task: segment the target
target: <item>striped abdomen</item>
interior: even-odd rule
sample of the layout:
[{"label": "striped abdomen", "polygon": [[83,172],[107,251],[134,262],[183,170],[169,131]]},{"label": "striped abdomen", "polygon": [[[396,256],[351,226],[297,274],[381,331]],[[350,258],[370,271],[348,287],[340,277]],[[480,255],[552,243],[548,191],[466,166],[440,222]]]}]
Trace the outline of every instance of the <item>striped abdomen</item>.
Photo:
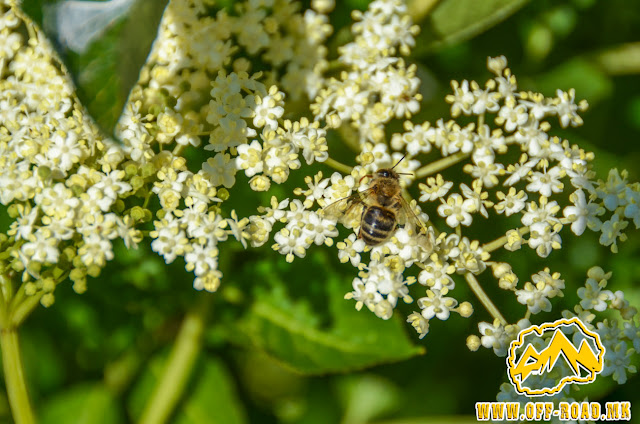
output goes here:
[{"label": "striped abdomen", "polygon": [[390,237],[396,228],[396,214],[391,210],[381,208],[377,206],[372,206],[365,209],[362,216],[359,236],[367,245],[374,246],[380,244]]}]

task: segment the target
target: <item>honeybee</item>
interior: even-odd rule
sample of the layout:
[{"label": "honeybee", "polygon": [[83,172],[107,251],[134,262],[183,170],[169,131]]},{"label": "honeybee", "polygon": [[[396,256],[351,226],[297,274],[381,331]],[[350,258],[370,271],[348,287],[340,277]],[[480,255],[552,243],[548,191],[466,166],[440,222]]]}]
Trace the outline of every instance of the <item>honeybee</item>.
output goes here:
[{"label": "honeybee", "polygon": [[324,215],[343,222],[347,221],[346,217],[352,216],[361,208],[359,237],[369,246],[377,246],[391,237],[399,225],[403,225],[410,222],[419,230],[426,234],[426,229],[402,196],[402,190],[400,184],[400,173],[393,170],[404,158],[403,156],[392,168],[380,168],[372,175],[367,175],[360,180],[368,177],[372,180],[369,188],[337,201],[325,207],[323,211]]}]

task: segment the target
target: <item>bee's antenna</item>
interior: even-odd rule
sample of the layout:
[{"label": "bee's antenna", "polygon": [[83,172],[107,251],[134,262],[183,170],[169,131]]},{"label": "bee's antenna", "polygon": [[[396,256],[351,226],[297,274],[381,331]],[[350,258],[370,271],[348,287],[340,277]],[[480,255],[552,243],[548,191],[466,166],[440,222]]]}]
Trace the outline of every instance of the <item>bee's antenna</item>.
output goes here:
[{"label": "bee's antenna", "polygon": [[402,162],[406,156],[406,153],[405,155],[390,169],[394,169],[398,164]]}]

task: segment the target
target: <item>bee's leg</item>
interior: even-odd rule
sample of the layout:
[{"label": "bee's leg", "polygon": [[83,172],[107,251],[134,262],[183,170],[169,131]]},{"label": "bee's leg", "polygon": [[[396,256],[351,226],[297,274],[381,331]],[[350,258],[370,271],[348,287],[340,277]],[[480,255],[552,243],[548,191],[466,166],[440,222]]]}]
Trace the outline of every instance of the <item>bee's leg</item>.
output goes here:
[{"label": "bee's leg", "polygon": [[364,207],[362,212],[361,214],[360,223],[360,227],[359,229],[357,238],[360,239],[362,238],[362,223],[364,219],[366,210],[368,208]]}]

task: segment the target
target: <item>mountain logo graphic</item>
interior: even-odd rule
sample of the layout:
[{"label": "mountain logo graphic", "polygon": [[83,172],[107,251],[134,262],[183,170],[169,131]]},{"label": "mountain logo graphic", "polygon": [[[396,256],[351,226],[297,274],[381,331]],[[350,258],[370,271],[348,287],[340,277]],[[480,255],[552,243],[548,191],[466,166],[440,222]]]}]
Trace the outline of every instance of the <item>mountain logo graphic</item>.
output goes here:
[{"label": "mountain logo graphic", "polygon": [[[589,330],[577,317],[569,319],[561,319],[551,323],[546,323],[540,326],[532,326],[520,332],[516,340],[511,341],[507,363],[508,377],[517,392],[522,395],[533,396],[552,395],[559,392],[567,383],[586,384],[594,381],[597,374],[603,370],[605,349],[600,340],[599,334]],[[560,377],[556,385],[552,387],[534,388],[534,376],[544,377],[545,373],[550,373],[561,357],[565,362],[570,372]],[[583,337],[578,348],[569,340],[563,331],[563,326],[565,331],[574,326],[573,330],[581,333]],[[547,332],[552,334],[550,340],[540,352],[534,346],[535,338],[541,338]],[[543,345],[547,341],[540,339]]]}]

